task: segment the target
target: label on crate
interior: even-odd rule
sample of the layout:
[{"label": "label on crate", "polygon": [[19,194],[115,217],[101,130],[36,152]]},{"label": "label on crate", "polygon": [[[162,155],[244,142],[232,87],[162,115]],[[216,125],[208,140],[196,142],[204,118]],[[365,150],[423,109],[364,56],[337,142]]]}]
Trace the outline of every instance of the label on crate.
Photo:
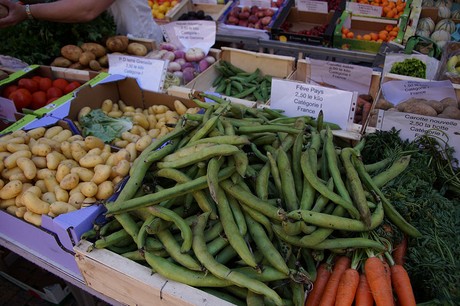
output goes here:
[{"label": "label on crate", "polygon": [[420,98],[439,101],[445,98],[451,98],[457,101],[457,98],[455,90],[452,84],[449,80],[437,81],[418,81],[396,80],[384,82],[381,87],[382,93],[386,100],[394,104],[397,104],[411,98]]},{"label": "label on crate", "polygon": [[307,84],[299,82],[273,78],[272,81],[270,107],[274,109],[282,109],[287,116],[308,116],[317,118],[322,109],[325,121],[337,124],[343,129],[347,131],[350,120],[350,113],[352,105],[356,100],[356,95],[352,92],[319,86]]},{"label": "label on crate", "polygon": [[346,10],[353,12],[351,13],[362,15],[376,17],[381,17],[382,15],[382,7],[374,5],[364,4],[359,3],[355,2],[347,2],[346,5]]},{"label": "label on crate", "polygon": [[402,140],[413,140],[425,134],[432,136],[442,142],[443,141],[455,149],[454,157],[460,160],[460,121],[458,120],[435,117],[426,116],[409,113],[385,111],[379,110],[379,124],[376,128],[385,131],[389,131],[394,127],[395,129],[400,131],[399,134]]},{"label": "label on crate", "polygon": [[324,1],[310,0],[296,0],[296,6],[299,11],[305,11],[319,13],[328,13],[328,2]]},{"label": "label on crate", "polygon": [[310,58],[305,59],[310,62],[310,80],[307,76],[307,83],[309,83],[350,91],[356,91],[360,94],[368,94],[372,77],[372,68],[361,66],[336,62],[310,59]]},{"label": "label on crate", "polygon": [[217,0],[193,0],[192,3],[195,4],[208,4],[217,5]]},{"label": "label on crate", "polygon": [[246,6],[250,7],[253,6],[257,6],[261,8],[270,8],[271,6],[271,0],[240,0],[240,5],[242,6]]},{"label": "label on crate", "polygon": [[114,54],[108,54],[109,64],[109,74],[117,74],[137,79],[141,88],[145,90],[157,92],[161,92],[163,89],[164,80],[166,73],[168,62],[163,60],[145,58]]},{"label": "label on crate", "polygon": [[186,21],[174,21],[161,26],[166,40],[182,50],[187,50],[193,48],[200,48],[207,54],[212,46],[215,44],[216,34],[216,22],[207,20],[190,20]]}]

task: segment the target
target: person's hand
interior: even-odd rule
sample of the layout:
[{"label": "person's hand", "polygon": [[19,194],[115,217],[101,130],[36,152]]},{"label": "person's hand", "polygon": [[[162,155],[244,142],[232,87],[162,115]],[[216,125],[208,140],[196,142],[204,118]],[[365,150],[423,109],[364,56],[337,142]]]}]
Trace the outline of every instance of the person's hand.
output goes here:
[{"label": "person's hand", "polygon": [[3,28],[15,25],[27,19],[27,15],[24,6],[16,2],[11,1],[7,0],[0,0],[0,5],[3,5],[8,8],[8,14],[5,18],[0,18],[0,28]]}]

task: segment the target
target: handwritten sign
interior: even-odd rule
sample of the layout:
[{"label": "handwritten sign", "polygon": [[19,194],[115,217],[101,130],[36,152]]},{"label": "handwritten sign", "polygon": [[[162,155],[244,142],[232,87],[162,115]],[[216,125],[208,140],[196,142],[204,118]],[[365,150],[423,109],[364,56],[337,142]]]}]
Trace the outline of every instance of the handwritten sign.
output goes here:
[{"label": "handwritten sign", "polygon": [[439,81],[415,81],[395,80],[393,81],[389,81],[382,84],[382,93],[386,100],[394,104],[397,104],[410,98],[419,98],[436,100],[438,101],[444,98],[452,98],[457,101],[455,89],[449,80]]},{"label": "handwritten sign", "polygon": [[216,22],[207,20],[191,20],[187,21],[177,21],[168,23],[162,26],[162,27],[166,40],[183,50],[187,50],[191,48],[200,48],[207,54],[210,48],[215,44],[216,32]]},{"label": "handwritten sign", "polygon": [[271,6],[271,0],[240,0],[240,5],[243,6],[249,6],[249,7],[253,6],[257,6],[261,8],[270,8]]},{"label": "handwritten sign", "polygon": [[353,12],[351,13],[362,15],[376,17],[381,17],[382,15],[382,7],[373,5],[357,3],[358,2],[347,2],[346,5],[346,10]]},{"label": "handwritten sign", "polygon": [[315,118],[319,115],[320,110],[323,110],[324,120],[330,122],[338,124],[342,129],[347,130],[350,119],[350,112],[352,104],[356,101],[355,93],[346,91],[319,86],[312,85],[294,81],[284,80],[272,78],[271,96],[271,100],[270,104],[272,108],[284,110],[286,115],[291,117],[298,116],[309,116]]},{"label": "handwritten sign", "polygon": [[328,13],[328,2],[324,1],[306,0],[297,0],[296,2],[296,6],[299,11],[304,11],[320,13]]},{"label": "handwritten sign", "polygon": [[150,91],[159,92],[163,90],[164,79],[166,74],[168,62],[163,60],[143,58],[131,56],[112,54],[108,54],[109,62],[109,74],[118,74],[137,79],[141,88]]},{"label": "handwritten sign", "polygon": [[400,130],[399,136],[404,140],[413,140],[425,134],[438,138],[442,141],[444,141],[455,149],[454,157],[460,160],[460,121],[458,120],[435,117],[424,116],[415,114],[399,112],[388,112],[380,111],[379,114],[380,124],[377,128],[384,131],[390,131],[393,127],[397,130]]},{"label": "handwritten sign", "polygon": [[192,0],[192,3],[195,4],[210,4],[215,5],[217,4],[217,0]]},{"label": "handwritten sign", "polygon": [[356,91],[360,94],[368,94],[371,82],[372,74],[372,68],[361,66],[336,62],[319,60],[309,59],[306,60],[310,63],[310,80],[307,80],[307,83],[317,83],[317,84],[336,88],[349,91]]}]

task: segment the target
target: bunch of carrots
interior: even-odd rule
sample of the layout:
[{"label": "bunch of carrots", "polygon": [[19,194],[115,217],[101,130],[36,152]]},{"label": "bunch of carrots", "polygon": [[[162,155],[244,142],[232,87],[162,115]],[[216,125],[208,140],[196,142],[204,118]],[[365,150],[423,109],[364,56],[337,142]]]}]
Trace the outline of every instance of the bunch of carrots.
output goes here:
[{"label": "bunch of carrots", "polygon": [[307,296],[304,306],[349,306],[353,305],[358,306],[393,306],[397,305],[402,306],[415,306],[416,303],[408,273],[404,267],[404,256],[407,245],[407,239],[403,239],[401,243],[391,253],[379,254],[375,254],[368,249],[365,254],[368,256],[363,256],[363,252],[359,251],[355,251],[352,256],[342,255],[332,256],[318,266],[316,278],[312,289]]}]

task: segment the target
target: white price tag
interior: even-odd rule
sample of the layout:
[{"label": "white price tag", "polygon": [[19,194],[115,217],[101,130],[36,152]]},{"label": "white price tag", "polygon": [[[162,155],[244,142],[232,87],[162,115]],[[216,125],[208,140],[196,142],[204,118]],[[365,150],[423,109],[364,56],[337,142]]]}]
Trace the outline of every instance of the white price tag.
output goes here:
[{"label": "white price tag", "polygon": [[217,0],[192,0],[192,3],[195,4],[210,4],[215,5],[217,4]]},{"label": "white price tag", "polygon": [[346,10],[350,11],[355,14],[370,16],[375,17],[381,17],[382,15],[382,7],[373,5],[357,3],[358,2],[347,2],[346,5]]},{"label": "white price tag", "polygon": [[200,48],[207,54],[210,48],[215,44],[216,32],[216,21],[200,20],[191,20],[189,21],[176,21],[165,24],[162,27],[166,40],[182,50],[187,50],[191,48]]},{"label": "white price tag", "polygon": [[320,13],[328,13],[328,2],[324,1],[310,0],[297,0],[296,2],[296,6],[299,11],[306,11]]},{"label": "white price tag", "polygon": [[0,55],[0,66],[14,70],[18,70],[26,67],[29,66],[28,64],[24,62],[19,59],[9,56],[4,55]]},{"label": "white price tag", "polygon": [[[379,116],[381,117],[381,122],[379,127],[376,128],[385,131],[390,131],[393,127],[397,130],[400,130],[400,137],[404,140],[413,140],[417,137],[427,134],[440,139],[442,141],[446,141],[449,145],[455,149],[454,157],[460,160],[460,121],[458,120],[435,117],[424,116],[415,114],[399,112],[386,112],[380,111]],[[384,115],[380,116],[380,112]]]},{"label": "white price tag", "polygon": [[261,8],[270,8],[271,6],[271,0],[240,0],[240,5],[242,6],[246,6],[250,7],[253,6],[257,6]]},{"label": "white price tag", "polygon": [[394,104],[397,104],[410,98],[420,98],[439,101],[448,97],[457,100],[455,89],[449,80],[439,81],[411,81],[395,80],[393,81],[389,81],[382,84],[382,93],[386,100]]},{"label": "white price tag", "polygon": [[2,97],[0,97],[0,117],[8,120],[13,122],[16,121],[15,113],[17,112],[13,101]]},{"label": "white price tag", "polygon": [[353,92],[346,91],[318,86],[292,81],[273,78],[272,81],[270,106],[275,109],[280,109],[284,110],[286,115],[291,117],[298,116],[309,116],[315,118],[319,115],[320,110],[323,110],[324,120],[325,121],[337,124],[343,129],[347,131],[350,120],[350,112],[352,104],[356,101],[356,97]]},{"label": "white price tag", "polygon": [[372,68],[361,66],[336,62],[310,59],[306,58],[310,63],[310,80],[305,80],[309,83],[312,83],[349,91],[356,91],[360,94],[368,94],[371,82],[372,74]]},{"label": "white price tag", "polygon": [[137,79],[141,88],[145,90],[157,92],[162,91],[165,77],[167,69],[168,61],[138,57],[112,54],[108,54],[109,62],[109,74],[118,74]]}]

